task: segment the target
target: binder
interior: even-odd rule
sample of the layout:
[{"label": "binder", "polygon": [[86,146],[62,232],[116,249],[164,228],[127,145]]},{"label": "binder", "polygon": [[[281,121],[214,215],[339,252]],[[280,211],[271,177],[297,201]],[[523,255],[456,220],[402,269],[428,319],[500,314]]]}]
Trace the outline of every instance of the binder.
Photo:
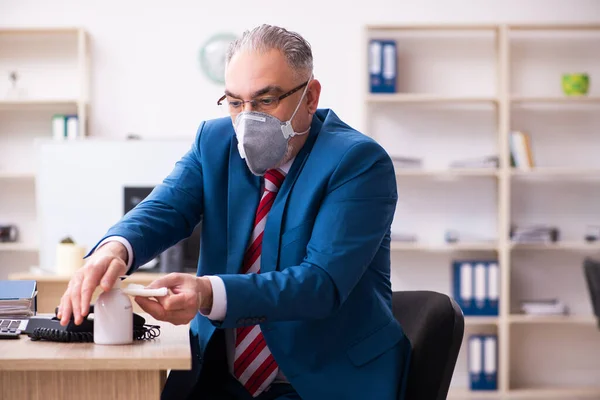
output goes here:
[{"label": "binder", "polygon": [[478,313],[485,314],[486,303],[487,297],[487,293],[486,272],[486,265],[482,262],[476,262],[474,269],[474,275],[475,307]]},{"label": "binder", "polygon": [[66,137],[71,140],[76,139],[79,137],[79,125],[78,116],[76,115],[70,115],[66,117]]},{"label": "binder", "polygon": [[58,140],[63,140],[66,138],[67,130],[67,120],[65,115],[57,114],[52,117],[52,135],[53,139]]},{"label": "binder", "polygon": [[453,263],[453,298],[461,308],[465,316],[499,316],[499,270],[497,260],[455,260]]},{"label": "binder", "polygon": [[[455,286],[455,298],[458,302],[460,307],[464,310],[469,310],[473,308],[473,298],[472,265],[467,262],[459,264],[455,269],[455,282],[458,282]],[[457,272],[459,276],[456,276]]]},{"label": "binder", "polygon": [[486,314],[495,316],[499,315],[499,297],[500,285],[499,270],[498,263],[494,262],[487,263],[487,299]]},{"label": "binder", "polygon": [[482,375],[483,369],[483,345],[481,335],[470,335],[468,342],[468,367],[470,386],[471,390],[481,390],[483,377]]},{"label": "binder", "polygon": [[372,39],[369,43],[369,69],[370,91],[373,93],[392,93],[396,92],[397,73],[397,51],[396,42],[392,40],[388,40]]},{"label": "binder", "polygon": [[382,73],[384,90],[391,93],[396,92],[397,59],[396,44],[394,41],[385,41],[383,47],[383,68]]},{"label": "binder", "polygon": [[483,339],[483,354],[484,358],[483,363],[483,375],[482,390],[497,390],[497,381],[498,355],[497,336],[493,335],[486,335]]},{"label": "binder", "polygon": [[497,390],[498,384],[498,376],[497,372],[498,364],[498,354],[497,335],[481,334],[483,335],[471,335],[468,340],[468,368],[470,385],[470,389],[474,391],[486,391]]}]

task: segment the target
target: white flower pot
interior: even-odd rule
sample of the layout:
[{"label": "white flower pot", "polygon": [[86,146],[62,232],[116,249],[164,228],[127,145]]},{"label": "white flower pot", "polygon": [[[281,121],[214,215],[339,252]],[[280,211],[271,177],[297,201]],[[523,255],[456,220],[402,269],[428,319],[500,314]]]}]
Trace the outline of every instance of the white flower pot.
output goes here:
[{"label": "white flower pot", "polygon": [[56,256],[56,273],[59,275],[71,276],[80,268],[84,265],[85,248],[82,247],[75,244],[61,243],[57,245]]}]

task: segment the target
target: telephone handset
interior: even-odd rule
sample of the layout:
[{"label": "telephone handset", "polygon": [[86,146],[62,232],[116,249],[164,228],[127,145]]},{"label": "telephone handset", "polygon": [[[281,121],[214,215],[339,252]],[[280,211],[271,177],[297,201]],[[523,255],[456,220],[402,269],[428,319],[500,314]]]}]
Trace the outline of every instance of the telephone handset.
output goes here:
[{"label": "telephone handset", "polygon": [[[94,313],[94,305],[90,305],[89,312],[80,325],[76,325],[72,316],[67,326],[62,326],[59,319],[56,316],[58,312],[58,307],[55,308],[55,316],[51,319],[32,319],[28,322],[37,326],[28,327],[29,334],[27,335],[33,340],[44,340],[60,342],[94,342],[93,334],[94,330],[93,319],[88,316]],[[150,340],[160,336],[160,326],[156,325],[148,325],[143,317],[133,312],[133,340]]]}]

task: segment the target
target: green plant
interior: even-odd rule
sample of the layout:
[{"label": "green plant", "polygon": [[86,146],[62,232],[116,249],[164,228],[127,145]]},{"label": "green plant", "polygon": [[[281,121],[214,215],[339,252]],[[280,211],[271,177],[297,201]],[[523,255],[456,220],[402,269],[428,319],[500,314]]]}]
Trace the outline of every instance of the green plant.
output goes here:
[{"label": "green plant", "polygon": [[62,244],[75,244],[75,243],[71,237],[67,237],[63,239],[59,242]]}]

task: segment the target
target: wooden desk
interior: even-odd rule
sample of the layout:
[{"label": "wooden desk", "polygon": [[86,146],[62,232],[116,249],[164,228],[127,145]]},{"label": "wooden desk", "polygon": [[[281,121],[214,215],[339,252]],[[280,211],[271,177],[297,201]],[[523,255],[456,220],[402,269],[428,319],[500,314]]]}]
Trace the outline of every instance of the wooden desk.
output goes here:
[{"label": "wooden desk", "polygon": [[[36,280],[38,288],[37,303],[37,309],[39,313],[54,313],[56,307],[60,304],[60,300],[67,288],[71,277],[69,276],[27,274],[21,273],[8,275],[10,280]],[[167,274],[144,272],[135,272],[124,281],[125,284],[132,283],[146,285]],[[139,313],[145,312],[132,300],[134,312]],[[94,303],[97,297],[101,292],[101,288],[97,288],[92,298],[92,303]]]},{"label": "wooden desk", "polygon": [[168,370],[174,369],[187,370],[191,369],[191,356],[189,342],[188,325],[177,326],[161,321],[156,321],[147,314],[142,314],[148,322],[161,325],[161,335],[152,341],[136,341],[130,345],[107,346],[90,343],[62,343],[43,341],[32,341],[24,334],[17,340],[0,340],[0,399],[23,400],[104,400],[108,399],[147,400],[159,400]]}]

